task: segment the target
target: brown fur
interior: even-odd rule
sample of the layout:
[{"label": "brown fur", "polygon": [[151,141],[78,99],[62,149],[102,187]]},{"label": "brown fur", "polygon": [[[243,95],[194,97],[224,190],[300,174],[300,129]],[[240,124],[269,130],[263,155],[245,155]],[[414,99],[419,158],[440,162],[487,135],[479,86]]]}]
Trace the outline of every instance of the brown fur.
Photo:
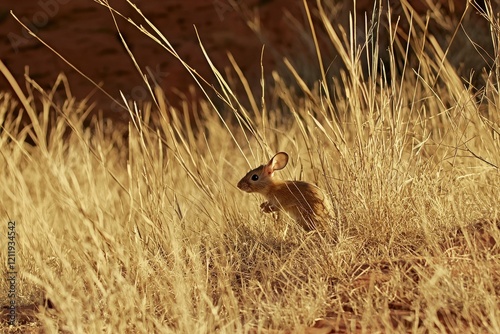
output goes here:
[{"label": "brown fur", "polygon": [[266,213],[278,211],[285,211],[307,231],[315,229],[329,216],[329,208],[324,194],[321,189],[314,185],[303,181],[284,181],[273,178],[274,171],[279,170],[285,167],[288,161],[288,155],[284,152],[279,152],[265,165],[260,166],[248,172],[237,184],[238,188],[249,193],[259,193],[265,197],[268,201],[261,204],[261,210]]}]

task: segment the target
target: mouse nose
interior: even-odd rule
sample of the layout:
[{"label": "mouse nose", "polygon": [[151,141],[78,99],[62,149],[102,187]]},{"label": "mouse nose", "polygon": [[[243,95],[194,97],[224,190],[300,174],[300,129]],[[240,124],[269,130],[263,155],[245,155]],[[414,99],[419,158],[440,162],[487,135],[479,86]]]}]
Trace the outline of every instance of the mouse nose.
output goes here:
[{"label": "mouse nose", "polygon": [[248,183],[244,180],[240,180],[237,185],[237,188],[241,189],[239,190],[247,191],[248,187]]}]

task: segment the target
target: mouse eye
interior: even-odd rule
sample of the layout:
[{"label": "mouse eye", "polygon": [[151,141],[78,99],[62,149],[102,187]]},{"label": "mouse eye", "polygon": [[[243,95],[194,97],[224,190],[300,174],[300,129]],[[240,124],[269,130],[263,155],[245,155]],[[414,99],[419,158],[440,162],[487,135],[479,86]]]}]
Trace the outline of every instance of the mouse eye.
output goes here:
[{"label": "mouse eye", "polygon": [[251,180],[256,181],[260,178],[257,176],[259,175],[255,174],[253,176],[252,174]]}]

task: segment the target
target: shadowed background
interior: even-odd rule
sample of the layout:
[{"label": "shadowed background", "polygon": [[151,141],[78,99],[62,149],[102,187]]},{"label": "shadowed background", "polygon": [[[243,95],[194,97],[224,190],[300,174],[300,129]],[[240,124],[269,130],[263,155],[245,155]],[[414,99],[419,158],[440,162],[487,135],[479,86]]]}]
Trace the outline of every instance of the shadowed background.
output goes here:
[{"label": "shadowed background", "polygon": [[[93,1],[40,0],[36,1],[16,1],[0,4],[0,57],[19,82],[23,82],[25,72],[29,67],[29,75],[45,89],[51,88],[60,72],[64,72],[68,78],[72,93],[78,100],[90,95],[90,102],[96,103],[95,111],[100,110],[113,119],[128,119],[128,114],[118,105],[96,89],[93,84],[72,69],[53,52],[29,35],[11,15],[10,10],[47,43],[110,94],[121,102],[119,90],[130,100],[141,101],[150,99],[148,90],[121,42],[109,10]],[[263,58],[264,74],[267,79],[273,70],[283,71],[282,59],[286,56],[307,79],[307,72],[314,72],[317,64],[312,38],[303,32],[309,30],[302,1],[264,0],[240,1],[214,0],[203,2],[189,0],[179,1],[139,0],[135,3],[172,43],[179,56],[210,82],[216,82],[199,45],[194,27],[198,30],[202,42],[213,62],[221,70],[232,67],[227,54],[232,54],[254,91],[259,92],[261,71],[260,62],[262,45],[266,45]],[[130,50],[145,73],[162,87],[170,104],[175,107],[186,96],[196,100],[201,97],[199,89],[192,89],[194,82],[178,60],[123,19],[117,16],[118,24]],[[483,56],[491,50],[491,42],[480,43],[484,51],[481,57],[467,38],[491,40],[487,23],[471,7],[464,21],[469,38],[460,28],[448,56],[467,77],[472,67],[477,73],[489,60]],[[429,25],[442,44],[448,43],[465,8],[465,1],[452,1],[440,0],[431,8],[423,1],[408,1],[423,18],[428,14]],[[332,19],[338,25],[347,26],[352,3],[345,4],[341,1],[325,1],[326,7],[336,14]],[[370,21],[373,1],[357,1],[358,42],[363,43],[365,18]],[[325,65],[332,76],[344,65],[326,42],[323,48]],[[144,23],[135,10],[124,1],[113,0],[109,3],[124,15],[139,23]],[[399,27],[400,36],[408,32],[408,26],[400,2],[390,1],[394,11],[394,22],[400,17]],[[316,28],[320,44],[328,39],[319,23]],[[0,91],[9,90],[9,86],[2,76],[0,80]],[[317,13],[314,1],[310,1],[311,14],[314,18]],[[388,43],[387,32],[381,32],[380,43]],[[311,78],[319,77],[314,73]],[[382,59],[388,55],[381,54]]]}]

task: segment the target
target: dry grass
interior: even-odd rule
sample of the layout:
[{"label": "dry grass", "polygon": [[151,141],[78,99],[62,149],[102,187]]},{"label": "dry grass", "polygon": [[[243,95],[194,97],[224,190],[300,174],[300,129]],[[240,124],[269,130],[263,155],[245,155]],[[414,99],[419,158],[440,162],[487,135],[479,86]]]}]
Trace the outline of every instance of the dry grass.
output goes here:
[{"label": "dry grass", "polygon": [[[138,110],[132,106],[129,111],[132,120],[127,130],[95,117],[90,128],[82,125],[87,109],[69,96],[64,105],[54,105],[50,92],[39,91],[33,81],[29,96],[19,96],[21,107],[7,93],[0,94],[0,115],[3,125],[0,135],[0,200],[3,246],[9,218],[16,221],[18,326],[9,331],[59,332],[219,333],[442,332],[500,332],[499,210],[500,125],[497,63],[488,73],[483,91],[465,87],[437,44],[422,48],[420,66],[386,82],[383,74],[366,78],[362,68],[365,54],[347,46],[326,19],[332,45],[340,52],[350,70],[311,89],[299,81],[291,85],[274,72],[274,82],[266,87],[266,107],[244,108],[220,76],[218,88],[226,106],[218,111],[208,102],[202,103],[194,120],[188,122],[166,106],[159,91],[155,94],[156,103]],[[286,217],[267,216],[258,212],[260,197],[239,192],[235,185],[248,169],[262,163],[279,150],[286,150],[292,158],[282,177],[308,180],[328,191],[335,217],[324,232],[306,234]],[[31,127],[21,126],[13,111],[24,110],[33,122]],[[24,310],[25,305],[41,304],[46,297],[54,306]],[[6,263],[7,249],[0,250],[0,262]],[[9,290],[5,280],[0,281],[0,292]],[[27,134],[36,139],[36,145],[26,143]],[[493,22],[494,38],[498,38],[498,24]],[[9,303],[5,293],[1,293],[2,306]],[[166,39],[157,41],[170,50]],[[367,60],[373,70],[378,63]],[[260,100],[250,95],[248,101]]]}]

